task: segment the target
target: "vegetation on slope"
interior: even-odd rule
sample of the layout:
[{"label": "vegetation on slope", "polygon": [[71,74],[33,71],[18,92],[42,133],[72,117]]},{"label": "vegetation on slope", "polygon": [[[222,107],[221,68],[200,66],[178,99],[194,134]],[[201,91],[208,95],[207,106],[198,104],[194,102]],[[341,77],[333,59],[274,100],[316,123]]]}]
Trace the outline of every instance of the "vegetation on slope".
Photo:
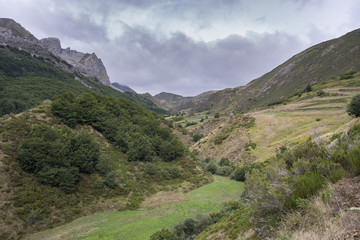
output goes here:
[{"label": "vegetation on slope", "polygon": [[199,112],[204,111],[217,111],[225,113],[238,113],[247,112],[257,107],[264,106],[275,103],[281,103],[288,98],[304,91],[308,85],[312,85],[337,76],[342,75],[340,80],[351,78],[354,73],[360,70],[359,52],[360,52],[359,42],[360,38],[360,31],[359,29],[346,34],[339,38],[321,43],[307,49],[294,56],[276,68],[242,87],[230,88],[210,93],[200,100],[196,100],[200,95],[187,101],[187,103],[176,107],[176,110],[192,109]]},{"label": "vegetation on slope", "polygon": [[116,97],[123,97],[131,100],[153,111],[160,113],[164,113],[164,111],[156,107],[156,105],[148,99],[140,95],[128,92],[122,93],[116,90],[96,82],[92,81],[80,74],[76,73],[70,73],[54,66],[50,59],[46,59],[42,57],[31,56],[29,53],[9,46],[0,46],[0,116],[11,113],[18,113],[36,106],[46,99],[51,99],[55,96],[67,91],[72,91],[76,94],[80,94],[86,92],[96,92],[104,95]]},{"label": "vegetation on slope", "polygon": [[[359,142],[360,136],[360,124],[355,124],[350,130],[343,134],[337,134],[327,142],[317,139],[310,139],[296,146],[290,150],[285,150],[278,154],[266,162],[262,167],[254,169],[246,175],[245,192],[240,201],[244,207],[235,211],[215,224],[199,235],[196,239],[216,239],[221,235],[221,239],[236,239],[240,237],[244,239],[261,239],[272,236],[276,236],[280,221],[286,214],[294,217],[293,211],[301,211],[303,209],[314,210],[309,207],[309,199],[314,196],[329,182],[333,183],[341,179],[344,174],[349,175],[360,175],[360,146]],[[286,224],[291,224],[299,230],[304,226],[300,226],[288,219]],[[285,238],[284,234],[281,239]],[[289,234],[288,230],[285,234]]]},{"label": "vegetation on slope", "polygon": [[[156,201],[164,202],[157,207],[131,211],[107,211],[80,218],[70,223],[51,229],[31,235],[25,238],[30,240],[35,239],[49,240],[59,236],[62,239],[105,239],[140,240],[149,239],[152,234],[163,228],[173,227],[181,221],[188,219],[205,219],[213,212],[221,211],[224,202],[237,200],[240,196],[243,190],[243,183],[237,182],[221,177],[215,176],[213,182],[207,185],[185,193],[182,190],[154,195]],[[180,198],[180,201],[175,203],[165,201],[172,199],[175,197]],[[228,203],[226,209],[231,208]]]},{"label": "vegetation on slope", "polygon": [[68,92],[55,98],[51,106],[47,103],[27,112],[17,115],[7,115],[1,119],[1,139],[0,186],[1,190],[0,219],[1,238],[16,239],[26,233],[33,232],[63,224],[77,217],[109,209],[136,209],[146,197],[160,191],[164,191],[178,188],[186,181],[186,189],[191,189],[208,182],[210,178],[205,175],[192,159],[186,156],[186,150],[167,127],[161,127],[161,120],[153,113],[126,99],[110,97],[89,93],[78,96]]}]

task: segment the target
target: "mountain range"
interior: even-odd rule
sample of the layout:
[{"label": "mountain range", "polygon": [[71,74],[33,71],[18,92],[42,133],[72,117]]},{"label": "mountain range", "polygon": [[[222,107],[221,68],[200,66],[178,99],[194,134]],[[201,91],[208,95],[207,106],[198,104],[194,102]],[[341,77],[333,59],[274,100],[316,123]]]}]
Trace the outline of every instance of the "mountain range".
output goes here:
[{"label": "mountain range", "polygon": [[210,110],[224,112],[245,112],[253,108],[284,101],[289,97],[296,93],[301,93],[307,85],[311,85],[347,72],[360,70],[360,48],[359,44],[360,38],[360,30],[357,29],[341,37],[318,44],[303,51],[288,60],[271,71],[258,78],[253,80],[246,85],[233,88],[228,88],[223,90],[210,92],[193,97],[183,97],[169,93],[162,93],[154,96],[159,100],[158,104],[167,105],[169,109],[175,112],[191,108],[196,111]]}]

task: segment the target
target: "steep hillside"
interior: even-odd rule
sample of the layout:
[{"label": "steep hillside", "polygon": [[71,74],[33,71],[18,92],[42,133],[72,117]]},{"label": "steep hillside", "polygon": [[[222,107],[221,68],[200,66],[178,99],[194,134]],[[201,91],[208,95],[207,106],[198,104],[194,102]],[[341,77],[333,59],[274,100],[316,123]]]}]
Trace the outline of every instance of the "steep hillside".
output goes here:
[{"label": "steep hillside", "polygon": [[303,92],[307,85],[314,84],[350,71],[360,71],[360,30],[355,30],[339,38],[324,42],[309,48],[291,58],[273,70],[257,79],[254,80],[245,86],[222,90],[214,92],[201,101],[193,101],[193,99],[189,99],[186,104],[178,104],[175,108],[177,111],[188,108],[192,108],[196,111],[201,111],[208,110],[226,112],[245,112],[256,107],[267,105],[276,102],[281,101],[294,94]]},{"label": "steep hillside", "polygon": [[210,181],[211,177],[203,172],[191,158],[187,156],[185,148],[155,114],[126,99],[102,96],[94,93],[87,93],[77,96],[70,92],[55,98],[53,102],[45,101],[43,105],[18,115],[7,115],[0,119],[0,188],[2,193],[0,197],[0,239],[20,238],[25,234],[60,225],[82,216],[107,210],[137,209],[145,199],[159,191],[175,190],[181,187],[182,191],[187,191]]},{"label": "steep hillside", "polygon": [[258,108],[245,114],[223,114],[214,119],[209,112],[192,113],[182,116],[174,116],[166,118],[176,126],[182,127],[178,133],[179,137],[195,153],[204,158],[209,157],[217,161],[227,157],[232,163],[241,165],[250,163],[254,161],[263,162],[283,149],[291,147],[311,136],[315,136],[320,139],[326,139],[347,129],[353,125],[356,120],[348,115],[346,111],[351,98],[355,95],[360,93],[360,73],[354,73],[339,76],[314,84],[311,91],[297,95],[275,105]]},{"label": "steep hillside", "polygon": [[151,110],[163,114],[164,110],[160,109],[151,101],[143,96],[128,92],[123,93],[97,82],[91,80],[79,73],[70,73],[56,66],[51,59],[41,57],[31,56],[29,53],[10,46],[0,46],[0,116],[10,113],[18,113],[30,108],[34,107],[46,99],[51,99],[56,95],[60,94],[66,91],[71,91],[77,94],[91,91],[99,93],[107,96],[122,97],[129,99]]}]

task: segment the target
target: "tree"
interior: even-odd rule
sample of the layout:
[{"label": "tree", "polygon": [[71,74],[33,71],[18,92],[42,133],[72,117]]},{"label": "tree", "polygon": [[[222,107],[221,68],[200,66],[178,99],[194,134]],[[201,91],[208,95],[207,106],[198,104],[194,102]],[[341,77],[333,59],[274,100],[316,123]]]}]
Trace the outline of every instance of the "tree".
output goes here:
[{"label": "tree", "polygon": [[76,99],[76,95],[74,93],[70,92],[66,92],[54,98],[52,102],[51,109],[54,114],[61,117],[65,124],[71,127],[75,126],[78,120],[78,115],[77,108],[75,103]]},{"label": "tree", "polygon": [[163,142],[160,146],[159,155],[163,160],[169,162],[174,160],[179,157],[183,156],[185,152],[184,151],[184,147],[183,145],[178,139],[174,138],[169,142],[167,141],[163,141]]},{"label": "tree", "polygon": [[135,139],[131,143],[127,152],[128,157],[128,161],[143,161],[148,162],[152,161],[153,155],[153,149],[151,143],[147,137],[145,136],[137,135]]},{"label": "tree", "polygon": [[84,131],[71,139],[71,157],[72,165],[79,168],[79,172],[89,173],[94,171],[98,160],[100,155],[100,150],[98,144],[93,140],[89,134]]},{"label": "tree", "polygon": [[230,162],[228,158],[223,157],[223,159],[222,157],[219,163],[220,166],[229,166],[230,164]]},{"label": "tree", "polygon": [[207,167],[207,171],[208,171],[213,174],[215,174],[217,170],[217,166],[214,162],[210,162],[212,163],[209,163]]},{"label": "tree", "polygon": [[312,86],[309,84],[308,84],[305,89],[304,91],[307,92],[311,92],[312,90]]},{"label": "tree", "polygon": [[359,94],[355,96],[354,96],[350,102],[350,103],[347,108],[347,111],[349,115],[354,116],[357,118],[358,117],[360,117],[360,94]]}]

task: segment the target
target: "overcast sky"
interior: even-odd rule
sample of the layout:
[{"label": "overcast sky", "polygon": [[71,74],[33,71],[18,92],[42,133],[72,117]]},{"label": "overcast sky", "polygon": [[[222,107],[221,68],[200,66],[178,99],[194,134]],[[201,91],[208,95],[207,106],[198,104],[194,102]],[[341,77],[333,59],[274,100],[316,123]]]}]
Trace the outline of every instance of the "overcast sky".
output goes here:
[{"label": "overcast sky", "polygon": [[149,92],[153,95],[165,91],[187,96],[192,96],[206,91],[241,86],[271,70],[292,56],[312,45],[337,37],[360,27],[360,1],[355,0],[145,0],[12,0],[0,0],[0,16],[14,19],[32,33],[39,39],[46,37],[59,37],[63,47],[91,53],[95,52],[104,62],[111,81],[127,85],[140,93]]}]

